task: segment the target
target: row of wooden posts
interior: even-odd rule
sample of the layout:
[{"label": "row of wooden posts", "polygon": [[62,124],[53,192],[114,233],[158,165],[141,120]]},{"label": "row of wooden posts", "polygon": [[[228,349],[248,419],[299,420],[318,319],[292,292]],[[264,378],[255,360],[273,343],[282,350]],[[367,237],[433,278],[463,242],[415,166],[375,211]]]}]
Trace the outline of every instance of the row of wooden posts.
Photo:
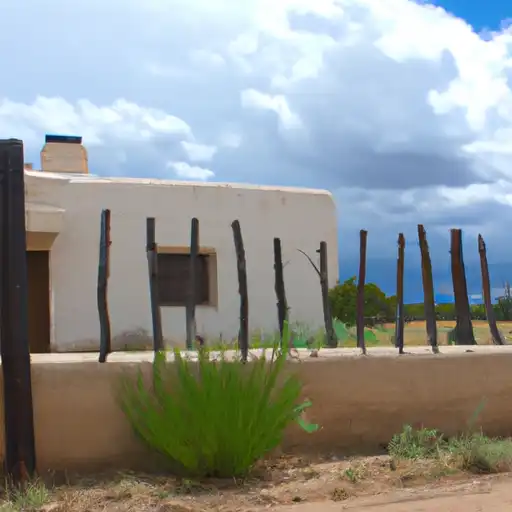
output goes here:
[{"label": "row of wooden posts", "polygon": [[[110,247],[112,243],[110,232],[111,211],[106,209],[101,212],[101,220],[97,294],[100,329],[100,347],[99,362],[105,363],[111,350],[111,332],[107,298],[110,261]],[[240,299],[238,344],[243,362],[247,360],[249,347],[249,305],[247,283],[246,257],[240,222],[236,220],[231,223],[237,263],[238,284]],[[163,335],[158,293],[158,246],[155,235],[155,218],[146,218],[146,249],[148,265],[150,299],[152,318],[153,346],[155,352],[164,349]],[[199,250],[199,221],[194,217],[191,221],[190,252],[190,267],[187,299],[185,309],[186,333],[186,345],[189,350],[193,349],[195,344],[204,342],[203,338],[197,334],[195,317],[196,297],[196,267]],[[329,346],[338,345],[334,330],[328,295],[327,246],[326,242],[321,242],[318,250],[320,262],[320,269],[304,251],[298,249],[310,262],[319,276],[325,323]],[[280,238],[274,238],[273,243],[274,259],[275,291],[277,302],[277,314],[279,329],[282,337],[288,310],[284,280],[281,242]]]},{"label": "row of wooden posts", "polygon": [[[451,266],[456,313],[455,335],[461,344],[476,344],[472,327],[462,248],[462,230],[451,229]],[[102,210],[101,219],[100,252],[98,278],[98,308],[100,324],[100,362],[105,362],[111,350],[111,333],[107,299],[110,245],[110,209]],[[239,317],[240,321],[238,341],[242,359],[247,360],[249,345],[249,306],[247,284],[246,257],[240,223],[236,220],[231,224],[236,255],[240,303]],[[155,238],[155,218],[147,218],[146,250],[148,263],[150,296],[152,317],[153,345],[155,351],[163,350],[164,346],[158,292],[158,267],[157,263],[158,245]],[[438,346],[432,265],[425,230],[422,225],[418,225],[418,236],[421,255],[422,278],[426,324],[426,337],[434,353],[438,353]],[[199,251],[199,221],[194,217],[191,221],[190,250],[190,266],[187,301],[185,311],[187,349],[191,350],[197,341],[203,344],[203,338],[197,334],[195,316],[196,264]],[[339,346],[334,326],[328,294],[329,290],[327,244],[323,240],[319,247],[319,268],[308,254],[298,249],[308,260],[319,277],[323,308],[326,346],[333,348]],[[401,232],[398,237],[395,344],[399,354],[404,354],[404,279],[405,237]],[[364,293],[366,276],[367,230],[360,230],[360,258],[357,291],[356,321],[357,345],[366,355],[364,333]],[[283,272],[281,240],[275,237],[273,242],[274,256],[275,289],[279,330],[282,335],[288,309]],[[485,244],[480,234],[478,240],[481,265],[483,297],[493,341],[501,346],[505,342],[498,329],[492,305],[489,275]]]},{"label": "row of wooden posts", "polygon": [[[462,234],[462,229],[451,229],[450,246],[452,282],[453,286],[456,317],[455,335],[458,345],[472,345],[476,344],[473,330],[463,255]],[[438,353],[438,344],[434,288],[432,266],[425,228],[421,224],[417,226],[421,259],[422,279],[427,340],[434,353]],[[398,237],[396,301],[395,345],[400,354],[404,354],[404,326],[405,322],[404,307],[404,279],[405,237],[401,232]],[[497,345],[504,345],[505,341],[498,328],[492,303],[491,290],[486,248],[482,235],[478,235],[478,246],[481,268],[483,299],[493,343]],[[358,346],[366,353],[364,342],[364,290],[366,262],[367,231],[360,230],[360,257],[357,306],[357,332]]]}]

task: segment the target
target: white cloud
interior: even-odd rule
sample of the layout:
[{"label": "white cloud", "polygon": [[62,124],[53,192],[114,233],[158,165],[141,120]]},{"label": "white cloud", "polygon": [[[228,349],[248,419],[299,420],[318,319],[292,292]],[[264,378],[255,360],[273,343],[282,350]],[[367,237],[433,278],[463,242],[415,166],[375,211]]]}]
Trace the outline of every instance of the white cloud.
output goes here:
[{"label": "white cloud", "polygon": [[217,147],[215,146],[200,144],[186,141],[182,141],[181,145],[191,162],[207,162],[211,161],[217,151]]},{"label": "white cloud", "polygon": [[[3,133],[10,130],[20,138],[26,130],[33,133],[49,132],[53,133],[76,134],[84,136],[86,143],[90,145],[104,144],[108,139],[118,139],[126,142],[148,140],[159,135],[189,137],[193,134],[189,125],[177,117],[168,114],[158,109],[141,107],[135,103],[120,99],[114,101],[111,105],[99,106],[86,99],[82,99],[73,104],[60,97],[49,97],[37,96],[31,104],[11,101],[7,99],[0,100],[0,129]],[[16,130],[21,130],[22,134],[16,134]]]},{"label": "white cloud", "polygon": [[178,177],[188,180],[196,180],[205,181],[215,176],[214,172],[209,169],[197,166],[193,166],[185,162],[168,162],[168,167],[173,169]]},{"label": "white cloud", "polygon": [[285,128],[301,128],[301,120],[290,108],[287,99],[282,95],[269,95],[253,89],[243,90],[241,94],[241,101],[243,106],[245,107],[272,111],[276,113],[282,126]]},{"label": "white cloud", "polygon": [[[96,0],[70,7],[61,0],[31,0],[10,4],[1,11],[8,21],[0,33],[0,44],[11,47],[13,39],[19,42],[3,59],[4,68],[16,67],[17,73],[3,75],[0,93],[0,136],[24,137],[29,152],[39,150],[44,132],[81,134],[90,147],[91,166],[103,173],[166,175],[170,168],[176,176],[188,179],[212,179],[330,187],[339,198],[344,242],[343,254],[357,252],[357,230],[367,226],[376,253],[394,253],[396,234],[399,229],[414,236],[416,222],[423,222],[431,233],[444,234],[449,225],[484,231],[488,246],[496,245],[497,257],[507,256],[511,247],[498,233],[507,229],[512,193],[512,28],[505,26],[482,37],[466,23],[437,7],[407,0],[248,0],[238,3],[226,0],[113,0],[107,5]],[[31,20],[37,20],[20,40],[17,29]],[[57,46],[66,48],[65,68],[61,57],[48,49]]]}]

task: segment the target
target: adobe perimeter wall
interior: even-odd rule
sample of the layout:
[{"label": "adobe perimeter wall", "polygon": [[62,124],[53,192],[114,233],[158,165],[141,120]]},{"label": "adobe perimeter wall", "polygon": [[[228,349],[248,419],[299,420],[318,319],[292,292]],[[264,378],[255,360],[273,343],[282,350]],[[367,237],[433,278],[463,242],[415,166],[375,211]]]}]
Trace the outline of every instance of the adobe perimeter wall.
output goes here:
[{"label": "adobe perimeter wall", "polygon": [[[418,350],[414,354],[397,357],[388,350],[373,349],[367,357],[355,355],[356,351],[342,350],[344,355],[323,351],[318,358],[310,358],[303,354],[303,361],[294,365],[303,379],[305,396],[312,400],[313,406],[308,415],[308,420],[319,423],[323,430],[313,435],[304,434],[295,426],[288,431],[283,446],[284,450],[300,453],[310,452],[317,453],[369,451],[379,450],[404,423],[421,424],[436,427],[449,434],[462,430],[482,400],[486,398],[486,405],[477,422],[490,435],[508,435],[512,433],[512,377],[512,350],[508,347],[493,348],[477,347],[474,352],[466,353],[459,349],[443,348],[444,354],[433,356],[426,349]],[[103,364],[95,363],[96,354],[82,355],[64,354],[33,356],[33,387],[38,465],[40,470],[59,469],[85,471],[108,467],[127,468],[147,467],[153,462],[135,438],[117,405],[115,386],[122,371],[134,372],[139,366],[149,373],[152,354],[111,354],[109,363]],[[3,457],[4,441],[2,437],[0,444],[0,456]]]}]

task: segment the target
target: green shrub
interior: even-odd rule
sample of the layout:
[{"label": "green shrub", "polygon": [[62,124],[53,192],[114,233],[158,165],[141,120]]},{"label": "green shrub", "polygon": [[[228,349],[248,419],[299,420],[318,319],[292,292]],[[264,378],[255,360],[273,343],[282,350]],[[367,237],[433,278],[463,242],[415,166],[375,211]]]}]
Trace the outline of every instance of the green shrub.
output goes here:
[{"label": "green shrub", "polygon": [[400,459],[409,459],[432,458],[437,457],[444,444],[442,436],[437,430],[424,428],[416,429],[409,425],[404,425],[403,430],[399,433],[394,435],[387,447],[390,455],[395,458]]},{"label": "green shrub", "polygon": [[[236,477],[245,475],[258,460],[281,443],[284,431],[289,424],[297,420],[306,431],[316,431],[316,425],[306,425],[300,417],[302,411],[309,403],[298,405],[302,387],[297,375],[284,370],[287,354],[287,344],[278,352],[276,343],[270,361],[264,355],[246,364],[237,359],[228,361],[223,352],[215,359],[207,350],[199,350],[197,363],[186,360],[177,349],[174,354],[174,363],[167,363],[165,353],[156,354],[153,369],[153,386],[145,382],[140,371],[136,380],[124,377],[120,396],[122,408],[134,430],[149,447],[163,454],[174,470],[188,476]],[[283,339],[288,340],[288,325]]]}]

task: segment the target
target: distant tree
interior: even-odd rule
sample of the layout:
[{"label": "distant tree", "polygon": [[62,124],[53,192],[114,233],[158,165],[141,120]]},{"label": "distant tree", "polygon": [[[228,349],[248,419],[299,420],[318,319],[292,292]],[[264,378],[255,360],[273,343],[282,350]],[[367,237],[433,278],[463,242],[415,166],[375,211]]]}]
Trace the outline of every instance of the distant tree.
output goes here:
[{"label": "distant tree", "polygon": [[356,277],[354,276],[341,283],[339,283],[329,291],[329,297],[331,304],[332,315],[344,323],[350,326],[355,325],[356,319],[356,308],[357,290]]},{"label": "distant tree", "polygon": [[474,320],[486,320],[487,316],[486,315],[485,306],[482,304],[478,304],[474,305],[470,305],[470,309],[471,317]]},{"label": "distant tree", "polygon": [[[354,276],[338,284],[328,292],[331,303],[332,315],[347,325],[352,326],[356,324],[357,298],[357,287],[356,276]],[[392,321],[394,317],[393,297],[387,297],[385,293],[374,283],[367,283],[365,286],[365,300],[364,313],[366,325],[374,325],[379,322]],[[394,298],[394,302],[396,305],[396,298]]]},{"label": "distant tree", "polygon": [[452,302],[452,304],[436,304],[436,315],[439,320],[446,320],[450,321],[455,320],[456,316],[455,306]]}]

